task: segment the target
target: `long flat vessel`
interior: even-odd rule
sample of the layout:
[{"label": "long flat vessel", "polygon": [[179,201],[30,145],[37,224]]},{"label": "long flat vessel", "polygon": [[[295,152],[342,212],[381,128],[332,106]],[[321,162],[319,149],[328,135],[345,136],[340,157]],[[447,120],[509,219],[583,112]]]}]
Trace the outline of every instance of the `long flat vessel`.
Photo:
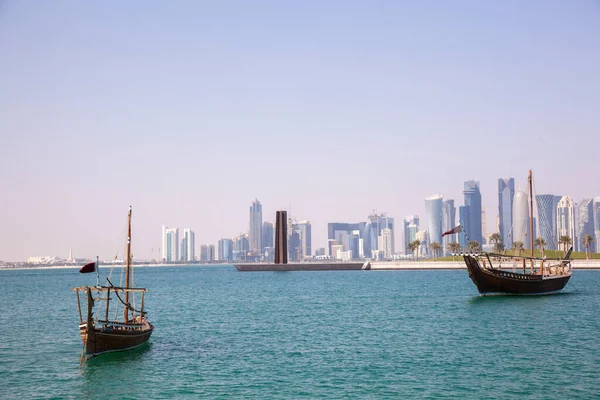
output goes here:
[{"label": "long flat vessel", "polygon": [[370,269],[370,263],[355,262],[337,263],[330,262],[328,263],[297,263],[277,264],[255,263],[234,264],[234,265],[238,271],[246,272],[267,271],[320,271],[343,270],[366,270]]}]

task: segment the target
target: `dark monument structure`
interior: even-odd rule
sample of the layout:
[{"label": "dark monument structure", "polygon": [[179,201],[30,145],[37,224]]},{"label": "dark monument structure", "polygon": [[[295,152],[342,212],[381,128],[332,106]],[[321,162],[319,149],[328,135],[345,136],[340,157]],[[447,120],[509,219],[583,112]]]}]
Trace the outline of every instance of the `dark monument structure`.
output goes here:
[{"label": "dark monument structure", "polygon": [[288,260],[287,230],[287,211],[276,211],[276,230],[275,247],[275,251],[274,264],[287,264]]}]

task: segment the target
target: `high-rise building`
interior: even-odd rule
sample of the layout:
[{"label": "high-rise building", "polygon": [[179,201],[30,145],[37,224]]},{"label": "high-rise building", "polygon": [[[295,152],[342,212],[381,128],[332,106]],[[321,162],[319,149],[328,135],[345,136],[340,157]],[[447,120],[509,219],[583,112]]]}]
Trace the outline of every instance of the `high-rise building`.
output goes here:
[{"label": "high-rise building", "polygon": [[245,261],[249,250],[249,242],[247,234],[242,234],[234,239],[233,250],[233,259],[237,261]]},{"label": "high-rise building", "polygon": [[443,196],[439,194],[435,194],[426,198],[425,201],[426,215],[428,224],[429,238],[431,243],[435,242],[441,245],[442,243],[442,208]]},{"label": "high-rise building", "polygon": [[[388,217],[386,213],[379,214],[375,212],[368,216],[368,223],[370,223],[372,229],[375,237],[379,238],[381,235],[383,229],[388,228],[391,230],[392,244],[392,255],[395,251],[395,247],[394,220],[392,217]],[[378,245],[380,241],[378,238],[376,242],[371,244],[371,249],[379,249]]]},{"label": "high-rise building", "polygon": [[596,242],[596,252],[600,251],[600,197],[595,197],[594,202],[594,227]]},{"label": "high-rise building", "polygon": [[414,215],[410,215],[405,218],[403,222],[404,248],[404,253],[408,255],[413,253],[409,248],[409,243],[413,242],[416,238],[416,233],[418,232],[419,224],[419,217]]},{"label": "high-rise building", "polygon": [[217,256],[219,261],[224,261],[228,262],[232,261],[233,255],[233,240],[226,238],[218,240],[218,256]]},{"label": "high-rise building", "polygon": [[557,223],[557,229],[556,236],[559,242],[562,236],[568,236],[571,240],[571,244],[574,245],[576,240],[575,235],[575,226],[574,207],[572,199],[570,196],[563,196],[557,205],[557,215],[556,219]]},{"label": "high-rise building", "polygon": [[208,262],[208,245],[204,244],[200,246],[200,261],[203,262]]},{"label": "high-rise building", "polygon": [[[450,199],[442,202],[442,232],[446,232],[456,227],[456,209],[454,205],[454,200]],[[456,233],[455,234],[447,235],[442,238],[442,254],[449,254],[448,244],[454,242],[458,242]]]},{"label": "high-rise building", "polygon": [[536,195],[537,213],[538,217],[537,219],[539,235],[546,241],[546,249],[550,249],[554,250],[557,249],[557,242],[555,224],[556,219],[555,196],[550,194],[544,194],[540,195]]},{"label": "high-rise building", "polygon": [[207,254],[208,262],[216,261],[215,260],[215,245],[211,245],[208,245]]},{"label": "high-rise building", "polygon": [[300,246],[300,259],[310,258],[312,254],[311,233],[311,224],[307,219],[296,224],[296,228],[298,232],[299,236]]},{"label": "high-rise building", "polygon": [[573,241],[575,251],[586,251],[586,247],[583,242],[587,234],[594,239],[590,249],[594,253],[596,250],[595,242],[594,235],[595,237],[594,226],[594,205],[593,199],[589,198],[590,199],[584,199],[577,203],[576,210],[576,233],[575,238]]},{"label": "high-rise building", "polygon": [[248,238],[251,252],[256,254],[261,253],[263,248],[262,243],[262,228],[263,224],[262,217],[262,205],[256,198],[250,207],[250,217]]},{"label": "high-rise building", "polygon": [[183,261],[195,261],[195,233],[190,229],[184,229],[183,234],[181,245],[181,255],[180,259]]},{"label": "high-rise building", "polygon": [[513,211],[512,234],[512,243],[521,242],[524,249],[530,249],[530,234],[531,236],[530,227],[529,211],[528,194],[522,191],[518,191],[514,194],[513,203]]},{"label": "high-rise building", "polygon": [[507,179],[498,179],[498,205],[499,227],[499,232],[502,242],[507,249],[512,248],[512,235],[511,235],[513,215],[513,200],[515,191],[514,184],[514,178],[509,178]]},{"label": "high-rise building", "polygon": [[464,229],[470,241],[476,241],[481,244],[483,244],[482,230],[482,222],[481,218],[482,214],[482,200],[481,198],[479,182],[475,181],[466,181],[464,184],[464,192],[463,190],[465,204],[463,212],[465,220],[460,219]]},{"label": "high-rise building", "polygon": [[262,235],[262,245],[263,251],[268,248],[270,249],[274,248],[274,224],[271,222],[263,222]]},{"label": "high-rise building", "polygon": [[392,230],[389,228],[383,228],[381,234],[379,238],[379,251],[381,252],[384,259],[390,259],[394,253],[393,250],[393,241]]},{"label": "high-rise building", "polygon": [[179,261],[179,228],[173,228],[171,229],[163,225],[162,228],[162,257],[163,261],[168,262]]}]

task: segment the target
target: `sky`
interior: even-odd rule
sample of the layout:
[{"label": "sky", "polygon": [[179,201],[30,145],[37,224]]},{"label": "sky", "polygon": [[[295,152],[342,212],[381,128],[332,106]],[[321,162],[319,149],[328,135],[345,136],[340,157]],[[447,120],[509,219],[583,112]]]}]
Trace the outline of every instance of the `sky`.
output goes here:
[{"label": "sky", "polygon": [[[467,1],[178,1],[28,2],[7,0],[0,5],[0,261],[20,261],[32,256],[88,257],[110,258],[123,255],[127,209],[133,206],[133,252],[135,258],[158,257],[163,226],[195,229],[197,246],[248,232],[250,203],[256,198],[263,204],[263,220],[274,221],[276,210],[285,209],[295,218],[312,222],[313,248],[325,247],[328,222],[363,222],[374,209],[394,217],[399,228],[405,215],[417,214],[426,230],[424,198],[436,193],[463,205],[463,181],[479,180],[488,226],[496,224],[498,178],[515,177],[516,185],[524,188],[528,169],[533,169],[536,192],[572,196],[575,201],[600,195],[600,2],[595,0]],[[396,246],[399,250],[402,237],[397,227]]]}]

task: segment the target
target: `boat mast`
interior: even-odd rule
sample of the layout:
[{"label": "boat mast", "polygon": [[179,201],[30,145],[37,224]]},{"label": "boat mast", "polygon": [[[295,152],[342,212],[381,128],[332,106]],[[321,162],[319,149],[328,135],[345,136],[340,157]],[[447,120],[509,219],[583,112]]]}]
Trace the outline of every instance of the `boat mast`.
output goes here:
[{"label": "boat mast", "polygon": [[534,258],[534,242],[533,233],[534,235],[533,226],[533,202],[532,179],[532,171],[530,168],[528,178],[530,201],[530,209],[529,224],[530,234],[529,232],[530,240],[530,256]]},{"label": "boat mast", "polygon": [[[130,205],[128,216],[128,229],[127,236],[126,259],[126,288],[129,289],[130,283],[130,278],[131,272],[130,261],[131,257],[130,253],[131,249],[131,223],[132,209]],[[125,294],[125,298],[124,317],[124,322],[128,321],[129,294],[129,291],[126,290]]]}]

